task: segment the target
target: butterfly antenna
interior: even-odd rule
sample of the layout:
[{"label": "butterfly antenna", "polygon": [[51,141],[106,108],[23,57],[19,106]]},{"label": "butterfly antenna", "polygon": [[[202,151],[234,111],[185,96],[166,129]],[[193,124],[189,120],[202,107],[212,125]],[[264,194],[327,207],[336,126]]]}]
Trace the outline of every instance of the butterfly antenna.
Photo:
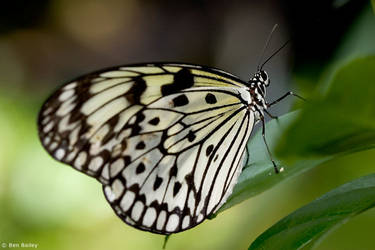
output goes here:
[{"label": "butterfly antenna", "polygon": [[263,59],[265,52],[267,49],[270,41],[275,30],[276,30],[278,26],[277,22],[273,27],[270,33],[269,34],[263,49],[259,59],[258,62],[257,71],[258,71],[263,68],[262,67],[264,64],[264,62],[260,68],[261,61],[263,60]]},{"label": "butterfly antenna", "polygon": [[272,55],[268,57],[268,59],[263,62],[260,67],[259,69],[258,67],[258,72],[260,68],[260,70],[261,70],[265,64],[277,54],[291,41],[289,40],[287,40],[282,46],[273,53],[272,54]]}]

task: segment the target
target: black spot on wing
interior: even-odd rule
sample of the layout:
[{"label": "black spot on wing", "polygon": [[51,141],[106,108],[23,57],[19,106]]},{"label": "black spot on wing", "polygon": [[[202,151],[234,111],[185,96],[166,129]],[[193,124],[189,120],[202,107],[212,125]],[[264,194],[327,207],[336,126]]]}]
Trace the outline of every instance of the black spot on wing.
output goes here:
[{"label": "black spot on wing", "polygon": [[124,160],[125,166],[128,166],[131,162],[131,156],[127,155],[126,154],[123,158]]},{"label": "black spot on wing", "polygon": [[194,178],[193,174],[189,173],[191,174],[189,174],[185,176],[185,180],[188,186],[194,187]]},{"label": "black spot on wing", "polygon": [[194,77],[191,73],[189,69],[185,68],[183,68],[175,74],[173,83],[161,86],[161,92],[163,96],[169,95],[175,93],[177,93],[182,90],[185,89],[192,87],[194,84]]},{"label": "black spot on wing", "polygon": [[177,176],[177,174],[178,170],[176,165],[174,165],[170,170],[170,176],[172,177],[173,176]]},{"label": "black spot on wing", "polygon": [[131,126],[131,132],[130,136],[134,136],[138,134],[139,134],[142,129],[138,124],[133,124],[135,125]]},{"label": "black spot on wing", "polygon": [[136,174],[140,174],[144,172],[145,170],[145,166],[142,162],[137,166],[136,170]]},{"label": "black spot on wing", "polygon": [[163,179],[161,177],[157,176],[154,183],[153,188],[155,192],[158,188],[159,188],[162,183]]},{"label": "black spot on wing", "polygon": [[142,141],[141,141],[136,145],[136,149],[139,150],[143,150],[145,147],[145,143]]},{"label": "black spot on wing", "polygon": [[174,107],[178,107],[186,105],[190,102],[189,101],[186,95],[185,94],[181,94],[183,95],[180,95],[172,99]]},{"label": "black spot on wing", "polygon": [[205,98],[206,103],[210,104],[214,104],[218,101],[217,100],[215,96],[216,95],[214,95],[210,93],[208,93]]},{"label": "black spot on wing", "polygon": [[148,123],[155,126],[158,125],[158,124],[160,121],[159,117],[154,117],[156,118],[151,119]]},{"label": "black spot on wing", "polygon": [[136,123],[138,123],[142,122],[145,118],[144,114],[142,112],[138,112],[136,115]]},{"label": "black spot on wing", "polygon": [[181,187],[181,183],[177,182],[174,184],[173,191],[173,196],[176,196],[179,191]]},{"label": "black spot on wing", "polygon": [[128,100],[130,104],[137,104],[141,103],[140,101],[140,97],[147,87],[146,82],[140,77],[136,78],[135,77],[134,84],[130,89],[125,96],[127,100]]},{"label": "black spot on wing", "polygon": [[195,140],[196,136],[192,130],[190,130],[187,136],[189,142],[193,142]]}]

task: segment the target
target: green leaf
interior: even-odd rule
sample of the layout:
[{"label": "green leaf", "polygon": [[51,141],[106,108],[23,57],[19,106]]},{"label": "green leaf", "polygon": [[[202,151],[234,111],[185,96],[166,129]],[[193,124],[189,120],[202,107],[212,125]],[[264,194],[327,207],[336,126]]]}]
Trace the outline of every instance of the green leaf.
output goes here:
[{"label": "green leaf", "polygon": [[298,119],[288,128],[278,146],[276,153],[283,158],[290,159],[310,157],[321,157],[354,152],[372,148],[375,146],[375,107],[374,103],[375,97],[375,56],[356,59],[339,69],[334,77],[327,94],[317,100],[308,102]]},{"label": "green leaf", "polygon": [[374,103],[375,97],[375,56],[366,58],[356,59],[340,69],[334,77],[326,96],[314,101],[308,101],[301,112],[292,112],[280,117],[279,120],[272,120],[266,124],[266,130],[267,142],[272,149],[278,143],[277,152],[273,156],[278,166],[285,169],[279,174],[275,174],[271,161],[267,153],[260,131],[253,136],[248,144],[250,155],[250,164],[244,168],[241,174],[232,194],[218,212],[222,211],[235,205],[272,187],[285,179],[290,178],[321,164],[326,161],[346,154],[375,147],[375,107]]},{"label": "green leaf", "polygon": [[[278,174],[275,173],[272,163],[266,149],[260,130],[249,140],[248,146],[250,157],[250,164],[244,167],[232,194],[224,205],[220,208],[219,212],[231,207],[270,188],[276,184],[286,179],[294,176],[320,164],[330,159],[332,157],[316,157],[297,161],[293,164],[287,166],[273,154],[276,163],[280,170],[282,167],[284,171],[283,171]],[[272,148],[277,143],[284,131],[298,116],[299,112],[295,111],[282,116],[277,120],[272,120],[266,124],[266,136],[268,145]]]},{"label": "green leaf", "polygon": [[249,249],[253,250],[260,249],[299,249],[303,247],[306,249],[310,249],[329,231],[350,219],[350,218],[367,210],[375,206],[375,174],[372,174],[345,184],[327,193],[316,200],[290,214],[275,224],[259,236],[251,245]]}]

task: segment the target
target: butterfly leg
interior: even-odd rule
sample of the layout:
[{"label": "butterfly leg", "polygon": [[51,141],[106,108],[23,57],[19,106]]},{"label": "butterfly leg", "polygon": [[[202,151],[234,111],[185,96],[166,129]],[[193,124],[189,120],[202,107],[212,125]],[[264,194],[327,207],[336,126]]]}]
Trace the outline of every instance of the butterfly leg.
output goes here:
[{"label": "butterfly leg", "polygon": [[278,116],[275,116],[270,113],[265,109],[263,110],[270,118],[274,119],[278,119]]},{"label": "butterfly leg", "polygon": [[264,142],[266,146],[267,151],[271,160],[276,174],[280,172],[279,171],[275,162],[272,157],[272,155],[270,151],[269,147],[266,140],[265,133],[265,123],[264,118],[262,115],[261,118],[260,117],[262,124],[262,135]]},{"label": "butterfly leg", "polygon": [[247,155],[245,166],[247,166],[249,164],[250,160],[249,150],[247,144],[246,147],[246,157]]},{"label": "butterfly leg", "polygon": [[270,107],[274,105],[275,104],[276,104],[287,97],[291,95],[296,97],[304,101],[306,101],[306,99],[298,95],[291,91],[288,92],[276,100],[270,103],[267,103],[267,107]]}]

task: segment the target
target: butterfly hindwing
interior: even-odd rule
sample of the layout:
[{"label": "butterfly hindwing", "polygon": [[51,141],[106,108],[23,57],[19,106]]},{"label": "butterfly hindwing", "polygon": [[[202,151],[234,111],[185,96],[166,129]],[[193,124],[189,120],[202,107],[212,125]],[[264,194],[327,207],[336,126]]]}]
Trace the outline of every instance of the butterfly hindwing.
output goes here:
[{"label": "butterfly hindwing", "polygon": [[54,158],[70,165],[80,171],[96,178],[102,183],[105,195],[117,215],[127,223],[143,230],[164,234],[179,232],[197,225],[221,206],[231,192],[241,168],[246,144],[254,122],[254,114],[248,108],[241,89],[245,84],[236,77],[222,71],[195,65],[169,64],[148,64],[113,68],[85,76],[58,89],[44,104],[39,116],[39,134],[43,145]]}]

